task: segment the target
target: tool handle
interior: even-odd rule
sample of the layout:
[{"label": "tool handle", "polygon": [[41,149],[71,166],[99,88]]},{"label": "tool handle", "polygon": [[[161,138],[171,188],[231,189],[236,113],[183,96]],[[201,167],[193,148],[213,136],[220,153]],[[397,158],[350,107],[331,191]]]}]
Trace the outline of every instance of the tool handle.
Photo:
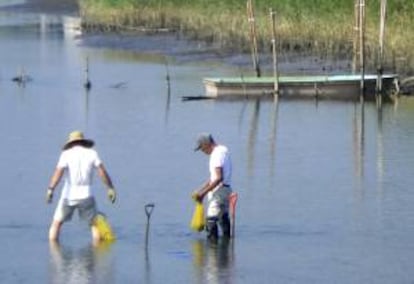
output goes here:
[{"label": "tool handle", "polygon": [[146,204],[144,208],[145,210],[145,212],[148,218],[149,218],[152,213],[153,209],[154,209],[155,205],[154,203],[150,203]]}]

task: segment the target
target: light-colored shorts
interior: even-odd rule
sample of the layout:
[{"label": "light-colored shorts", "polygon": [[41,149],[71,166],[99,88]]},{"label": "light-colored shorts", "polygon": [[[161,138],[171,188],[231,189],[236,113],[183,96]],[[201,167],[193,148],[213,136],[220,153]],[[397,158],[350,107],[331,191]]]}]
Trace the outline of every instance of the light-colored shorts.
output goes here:
[{"label": "light-colored shorts", "polygon": [[97,215],[97,211],[96,204],[94,197],[90,197],[88,198],[75,201],[71,201],[69,206],[69,201],[66,199],[60,199],[56,208],[53,219],[57,221],[63,222],[70,221],[72,218],[74,212],[77,208],[80,219],[87,221],[91,225],[95,216]]},{"label": "light-colored shorts", "polygon": [[232,191],[231,187],[225,186],[219,186],[219,187],[212,191],[207,194],[207,218],[215,217],[220,218],[226,213],[228,213],[229,209],[229,197]]}]

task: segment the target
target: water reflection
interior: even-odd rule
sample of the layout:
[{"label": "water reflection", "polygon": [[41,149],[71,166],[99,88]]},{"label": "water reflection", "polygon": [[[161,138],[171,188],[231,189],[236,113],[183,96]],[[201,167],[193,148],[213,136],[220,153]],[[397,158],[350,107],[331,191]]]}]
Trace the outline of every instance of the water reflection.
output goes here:
[{"label": "water reflection", "polygon": [[248,155],[247,166],[248,174],[250,177],[254,175],[254,169],[255,147],[257,136],[259,119],[260,109],[260,99],[256,99],[254,103],[254,107],[251,119],[248,137],[247,150]]},{"label": "water reflection", "polygon": [[355,104],[353,122],[353,146],[354,150],[353,151],[354,155],[355,167],[355,175],[358,179],[360,184],[364,175],[364,138],[365,140],[364,133],[364,120],[365,112],[364,103],[359,104]]},{"label": "water reflection", "polygon": [[382,107],[377,109],[377,135],[376,139],[377,143],[377,164],[376,162],[377,176],[378,191],[381,195],[382,193],[383,180],[384,172],[384,146],[383,139],[384,141],[383,132],[383,109]]},{"label": "water reflection", "polygon": [[152,273],[152,268],[150,254],[149,255],[148,241],[146,237],[145,250],[145,283],[148,284],[152,283],[152,278],[151,276],[153,272]]},{"label": "water reflection", "polygon": [[270,138],[269,137],[270,143],[270,150],[269,148],[270,153],[269,158],[270,156],[270,177],[272,186],[273,188],[273,183],[274,179],[273,178],[275,173],[276,157],[276,150],[277,128],[277,124],[279,108],[279,103],[278,98],[279,97],[275,96],[273,101],[272,114],[270,120],[271,118],[271,124],[270,122],[271,127]]},{"label": "water reflection", "polygon": [[170,72],[169,67],[168,60],[166,57],[165,60],[166,76],[167,90],[165,114],[165,124],[169,123],[168,122],[169,115],[171,102],[171,91]]},{"label": "water reflection", "polygon": [[84,117],[85,121],[84,122],[84,129],[88,129],[89,122],[89,118],[90,100],[90,89],[86,89],[85,87],[84,92]]},{"label": "water reflection", "polygon": [[89,245],[82,248],[73,248],[62,246],[57,243],[52,242],[50,245],[50,258],[49,281],[51,283],[74,283],[78,284],[83,283],[114,283],[114,274],[112,268],[113,266],[109,257],[108,259],[111,243],[104,243],[97,246],[93,246]]},{"label": "water reflection", "polygon": [[192,248],[193,256],[193,262],[195,269],[196,283],[233,283],[234,278],[233,274],[234,260],[234,240],[222,238],[216,243],[212,243],[205,240],[194,240]]}]

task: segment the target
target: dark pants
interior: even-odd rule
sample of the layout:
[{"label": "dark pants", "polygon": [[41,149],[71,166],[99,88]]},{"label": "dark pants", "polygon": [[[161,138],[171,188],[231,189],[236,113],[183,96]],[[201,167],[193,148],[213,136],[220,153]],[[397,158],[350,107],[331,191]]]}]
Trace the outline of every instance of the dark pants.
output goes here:
[{"label": "dark pants", "polygon": [[218,223],[221,229],[223,236],[229,238],[230,236],[230,222],[229,215],[230,214],[226,213],[221,216],[221,218],[217,217],[211,217],[207,218],[207,223],[206,227],[207,233],[207,238],[210,240],[217,240],[219,235],[217,223]]}]

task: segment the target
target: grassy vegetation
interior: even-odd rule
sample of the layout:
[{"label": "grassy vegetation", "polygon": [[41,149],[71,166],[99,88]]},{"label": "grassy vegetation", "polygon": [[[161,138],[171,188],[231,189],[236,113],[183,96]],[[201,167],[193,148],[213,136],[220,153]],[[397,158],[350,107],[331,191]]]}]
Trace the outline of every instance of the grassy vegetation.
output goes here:
[{"label": "grassy vegetation", "polygon": [[[249,50],[249,24],[247,20],[246,5],[246,0],[86,0],[80,0],[81,14],[87,26],[98,26],[105,30],[140,28],[159,29],[172,29],[194,39],[199,39],[211,42],[220,43],[223,48],[228,48],[239,52]],[[277,23],[278,47],[281,52],[293,52],[301,54],[312,54],[322,56],[339,56],[351,59],[354,18],[354,0],[254,0],[259,49],[263,52],[268,52],[270,43],[270,25],[269,8],[273,8],[277,14]],[[395,0],[388,2],[386,33],[385,59],[389,66],[396,65],[398,72],[408,74],[414,69],[414,37],[411,33],[414,29],[414,0]],[[370,67],[374,68],[378,42],[379,18],[379,0],[366,0],[366,29],[367,61],[372,63]]]}]

